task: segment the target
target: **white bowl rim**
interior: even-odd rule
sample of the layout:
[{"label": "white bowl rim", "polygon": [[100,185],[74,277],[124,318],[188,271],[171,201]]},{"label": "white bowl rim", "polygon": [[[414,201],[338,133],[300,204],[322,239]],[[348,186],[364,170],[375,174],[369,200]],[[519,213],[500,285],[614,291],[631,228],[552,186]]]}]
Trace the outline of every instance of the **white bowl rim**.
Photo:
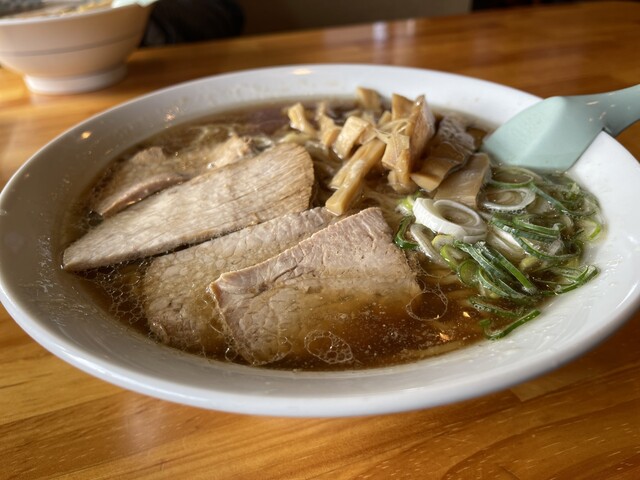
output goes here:
[{"label": "white bowl rim", "polygon": [[[225,374],[245,376],[252,381],[259,376],[264,388],[251,391],[202,388],[152,376],[145,372],[122,366],[92,353],[84,351],[60,335],[52,335],[46,319],[31,318],[23,303],[27,300],[18,298],[9,273],[0,266],[0,299],[9,313],[30,336],[54,354],[82,370],[119,386],[167,400],[200,407],[241,413],[286,416],[343,416],[376,414],[403,411],[434,406],[478,396],[503,389],[548,371],[576,357],[594,346],[617,329],[640,306],[640,289],[636,284],[626,291],[607,321],[556,351],[551,344],[548,350],[537,352],[534,359],[510,365],[505,364],[478,378],[455,378],[434,386],[425,381],[381,389],[371,385],[383,379],[424,375],[427,362],[432,367],[453,354],[413,364],[366,371],[334,373],[302,373],[263,371],[239,366],[224,366]],[[116,112],[184,90],[223,81],[237,81],[256,75],[290,75],[294,72],[304,72],[308,75],[326,75],[339,69],[346,75],[358,71],[369,74],[420,75],[445,81],[454,81],[492,88],[518,96],[522,101],[521,109],[539,98],[502,85],[459,75],[414,68],[357,64],[310,64],[261,68],[228,73],[182,83],[147,94],[114,107],[84,121],[60,135],[40,150],[16,172],[0,195],[0,225],[2,225],[2,207],[9,192],[19,185],[24,173],[53,145],[63,142],[71,135]],[[623,166],[636,161],[620,144],[602,133],[584,157],[592,150],[612,149]],[[353,384],[355,390],[318,394],[332,384]],[[463,354],[473,361],[473,350],[486,349],[486,343],[466,348]],[[297,388],[301,384],[302,388],[295,394],[279,391],[278,386],[287,385]],[[630,171],[640,179],[640,170],[635,163]],[[172,357],[188,356],[179,352],[171,352]]]},{"label": "white bowl rim", "polygon": [[7,16],[0,16],[0,27],[6,25],[14,26],[23,25],[29,25],[58,22],[62,20],[67,21],[71,19],[79,19],[92,16],[103,15],[106,13],[136,8],[149,8],[149,6],[143,6],[134,2],[133,4],[125,5],[115,8],[107,5],[75,13],[63,15],[46,15],[23,18],[18,17],[18,18]]}]

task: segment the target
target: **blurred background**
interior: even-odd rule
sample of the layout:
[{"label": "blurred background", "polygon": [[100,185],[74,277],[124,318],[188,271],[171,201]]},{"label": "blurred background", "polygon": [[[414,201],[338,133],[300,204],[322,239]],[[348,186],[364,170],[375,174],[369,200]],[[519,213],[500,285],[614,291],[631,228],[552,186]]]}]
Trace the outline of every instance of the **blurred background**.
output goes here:
[{"label": "blurred background", "polygon": [[[482,10],[519,7],[529,5],[575,3],[607,0],[348,0],[158,0],[155,5],[141,46],[154,46],[199,41],[243,35],[254,35],[279,32],[414,18],[443,16],[470,13]],[[109,4],[111,0],[0,0],[0,15],[29,14],[48,5]]]},{"label": "blurred background", "polygon": [[438,16],[470,12],[473,6],[472,0],[351,0],[347,1],[341,0],[302,1],[297,0],[236,0],[245,13],[245,24],[243,34],[254,34],[270,32],[362,23],[384,20],[393,20],[413,17]]},{"label": "blurred background", "polygon": [[[242,35],[251,35],[345,25],[420,17],[431,17],[470,13],[486,9],[509,8],[531,5],[573,3],[598,0],[351,0],[268,0],[160,0],[156,5],[143,45],[155,45]],[[188,4],[191,14],[190,27],[179,25]],[[192,33],[180,33],[180,29],[186,32],[190,28]]]},{"label": "blurred background", "polygon": [[[415,17],[433,17],[469,13],[487,9],[510,8],[530,5],[576,3],[587,1],[607,1],[603,0],[351,0],[268,0],[161,0],[156,4],[143,45],[149,46],[242,35],[250,35],[356,24],[380,21],[397,20]],[[185,18],[185,12],[189,12],[189,19]]]},{"label": "blurred background", "polygon": [[351,0],[347,1],[341,0],[304,1],[296,0],[235,0],[244,12],[245,20],[243,34],[256,34],[270,32],[362,23],[386,20],[394,20],[415,17],[431,17],[465,13],[490,8],[506,8],[522,5],[550,3],[571,3],[570,0]]}]

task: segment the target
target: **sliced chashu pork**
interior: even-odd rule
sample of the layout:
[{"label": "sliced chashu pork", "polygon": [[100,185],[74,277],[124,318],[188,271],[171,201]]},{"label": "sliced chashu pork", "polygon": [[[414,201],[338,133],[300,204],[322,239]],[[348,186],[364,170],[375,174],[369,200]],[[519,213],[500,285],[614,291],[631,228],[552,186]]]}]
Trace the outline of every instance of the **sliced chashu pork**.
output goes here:
[{"label": "sliced chashu pork", "polygon": [[258,155],[207,172],[183,183],[164,190],[106,219],[66,249],[63,256],[63,268],[76,271],[99,267],[159,254],[186,244],[193,244],[292,212],[308,209],[314,179],[312,160],[303,147],[291,144],[281,144]]},{"label": "sliced chashu pork", "polygon": [[145,273],[142,289],[145,313],[150,329],[162,342],[182,349],[204,351],[208,353],[224,353],[225,341],[223,329],[212,301],[206,290],[211,281],[223,273],[244,268],[261,262],[296,244],[330,223],[336,217],[324,208],[317,208],[303,212],[290,214],[222,236],[198,245],[154,259]]},{"label": "sliced chashu pork", "polygon": [[326,340],[341,352],[332,357],[330,351],[325,351],[329,356],[326,361],[345,362],[354,361],[349,353],[348,330],[353,322],[369,322],[366,311],[403,311],[408,303],[421,291],[402,251],[393,244],[392,233],[379,208],[370,208],[339,221],[320,231],[293,247],[255,266],[221,275],[208,289],[217,302],[224,322],[232,336],[237,350],[250,363],[256,365],[269,363],[287,356],[301,360],[320,355],[313,349]]},{"label": "sliced chashu pork", "polygon": [[173,159],[166,156],[161,148],[156,146],[140,151],[117,168],[93,202],[91,210],[103,216],[113,215],[124,208],[145,198],[154,193],[186,180],[188,176],[184,173],[177,170]]},{"label": "sliced chashu pork", "polygon": [[253,140],[249,137],[242,137],[232,132],[225,141],[213,144],[204,144],[187,150],[181,151],[176,154],[176,159],[182,168],[195,175],[201,173],[206,169],[217,168],[233,163],[241,159],[254,153],[254,149]]},{"label": "sliced chashu pork", "polygon": [[176,156],[167,156],[161,147],[156,146],[145,149],[137,153],[127,160],[118,165],[94,200],[91,209],[104,217],[112,215],[125,208],[161,190],[185,181],[198,175],[209,169],[223,166],[241,159],[251,154],[252,150],[249,140],[233,134],[225,141],[214,145],[203,145]]}]

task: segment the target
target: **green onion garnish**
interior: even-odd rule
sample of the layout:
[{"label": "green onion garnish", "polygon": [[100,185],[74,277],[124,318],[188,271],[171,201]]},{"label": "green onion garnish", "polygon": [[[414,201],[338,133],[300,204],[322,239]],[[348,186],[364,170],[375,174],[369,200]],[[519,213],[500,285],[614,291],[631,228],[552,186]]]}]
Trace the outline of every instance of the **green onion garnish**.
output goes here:
[{"label": "green onion garnish", "polygon": [[535,318],[540,314],[540,310],[530,310],[530,311],[511,323],[501,330],[495,331],[491,330],[491,322],[489,319],[485,319],[479,322],[483,328],[486,339],[496,340],[504,337],[515,329]]},{"label": "green onion garnish", "polygon": [[399,247],[404,250],[412,250],[417,249],[419,245],[415,242],[410,241],[406,239],[406,232],[409,227],[413,221],[414,218],[411,216],[404,216],[399,225],[398,229],[394,237],[394,243]]}]

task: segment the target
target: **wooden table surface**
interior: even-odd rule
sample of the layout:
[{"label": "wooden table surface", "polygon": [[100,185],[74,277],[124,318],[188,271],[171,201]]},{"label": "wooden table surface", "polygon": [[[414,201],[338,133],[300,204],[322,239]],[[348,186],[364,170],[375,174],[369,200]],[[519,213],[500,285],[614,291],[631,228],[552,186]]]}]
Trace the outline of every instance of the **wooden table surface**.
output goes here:
[{"label": "wooden table surface", "polygon": [[[640,312],[596,349],[551,373],[497,393],[438,408],[392,415],[337,419],[286,419],[219,413],[168,403],[124,390],[84,374],[48,353],[31,339],[0,308],[0,478],[237,479],[381,478],[640,479]],[[502,83],[542,96],[602,92],[640,83],[640,2],[591,2],[565,6],[532,7],[433,19],[418,19],[389,23],[235,39],[137,51],[130,59],[128,77],[116,86],[97,92],[59,97],[30,94],[19,77],[0,68],[0,187],[35,150],[68,128],[95,113],[151,90],[207,75],[260,66],[314,62],[356,62],[413,66],[459,73]],[[640,122],[618,137],[624,146],[640,159]]]}]

